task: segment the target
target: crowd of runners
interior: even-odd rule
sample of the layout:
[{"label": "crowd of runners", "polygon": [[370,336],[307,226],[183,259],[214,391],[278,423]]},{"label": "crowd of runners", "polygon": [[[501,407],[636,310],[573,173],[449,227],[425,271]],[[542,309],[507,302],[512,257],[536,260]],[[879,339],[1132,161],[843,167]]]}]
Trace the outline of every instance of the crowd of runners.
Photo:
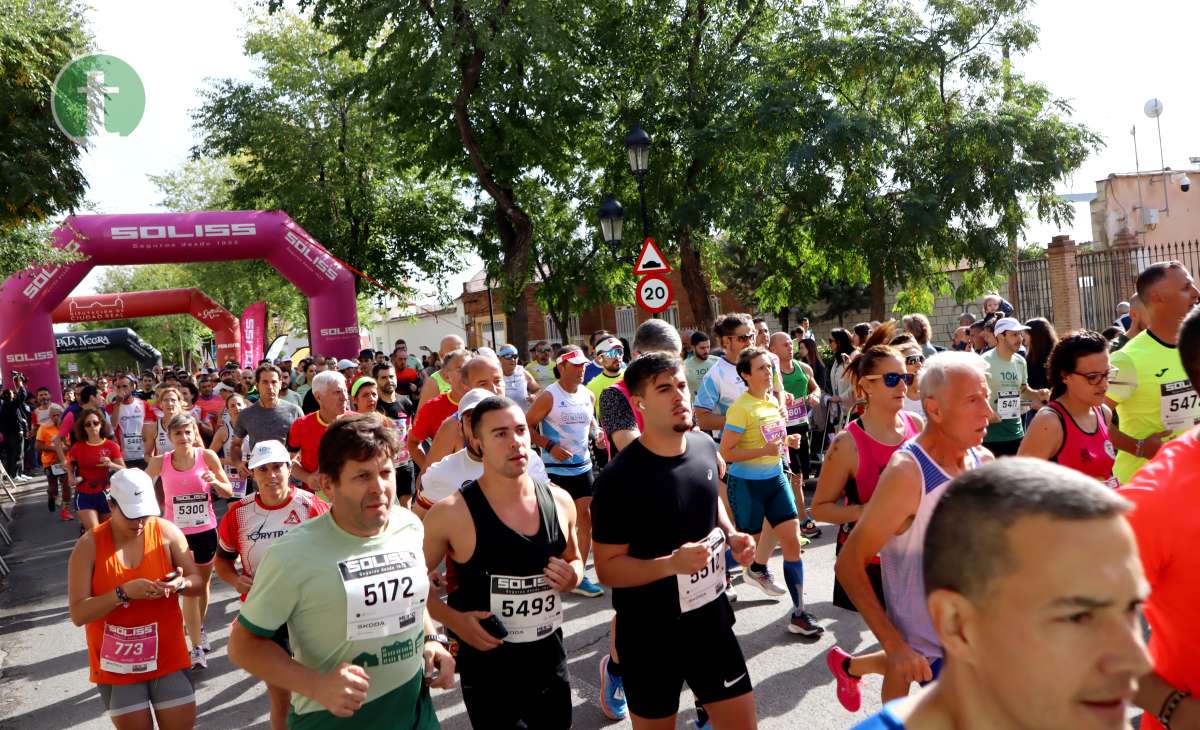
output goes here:
[{"label": "crowd of runners", "polygon": [[[698,727],[755,728],[754,684],[734,629],[738,591],[750,590],[781,601],[779,636],[819,637],[833,618],[806,606],[804,545],[827,529],[837,532],[833,612],[857,611],[878,641],[875,651],[853,655],[836,646],[825,657],[848,728],[1125,728],[1131,707],[1142,708],[1141,728],[1200,727],[1200,644],[1196,544],[1200,529],[1190,492],[1199,462],[1200,294],[1186,268],[1174,261],[1147,266],[1110,332],[1057,333],[1044,318],[1023,322],[994,294],[942,344],[923,315],[835,330],[819,340],[805,319],[791,332],[771,332],[767,321],[740,314],[721,315],[709,330],[681,333],[661,319],[646,320],[630,341],[599,331],[584,345],[537,342],[524,354],[512,346],[471,348],[447,335],[432,358],[418,359],[401,339],[390,353],[364,350],[356,360],[315,357],[193,372],[172,368],[115,373],[65,384],[65,404],[28,389],[15,371],[0,398],[6,470],[20,481],[44,473],[50,519],[77,520],[82,533],[69,559],[70,619],[86,630],[90,675],[116,728],[192,728],[197,720],[193,672],[203,672],[211,649],[204,625],[213,571],[242,597],[227,649],[233,663],[266,684],[272,728],[436,728],[430,689],[458,687],[475,728],[569,728],[573,710],[563,630],[565,592],[612,601],[608,648],[600,661],[602,712],[640,728],[675,728],[684,684],[695,698]],[[865,674],[882,674],[882,712],[857,718]],[[779,573],[768,567],[776,549],[783,554]]]}]

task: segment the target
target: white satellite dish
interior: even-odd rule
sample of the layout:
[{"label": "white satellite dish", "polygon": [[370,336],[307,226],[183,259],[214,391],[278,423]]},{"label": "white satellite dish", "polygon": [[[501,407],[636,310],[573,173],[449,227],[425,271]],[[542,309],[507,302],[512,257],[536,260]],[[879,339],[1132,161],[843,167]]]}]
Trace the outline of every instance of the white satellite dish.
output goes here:
[{"label": "white satellite dish", "polygon": [[1150,118],[1156,118],[1160,116],[1163,110],[1163,104],[1158,98],[1152,98],[1144,104],[1144,111],[1145,115]]}]

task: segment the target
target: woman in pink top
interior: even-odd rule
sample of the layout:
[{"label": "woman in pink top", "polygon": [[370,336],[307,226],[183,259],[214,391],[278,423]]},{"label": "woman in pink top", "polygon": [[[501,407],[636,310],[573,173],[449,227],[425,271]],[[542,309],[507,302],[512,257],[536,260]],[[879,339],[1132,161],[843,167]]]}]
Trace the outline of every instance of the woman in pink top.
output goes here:
[{"label": "woman in pink top", "polygon": [[1105,402],[1108,380],[1111,373],[1107,339],[1095,332],[1080,329],[1060,340],[1050,353],[1047,370],[1051,389],[1051,400],[1048,408],[1041,409],[1031,423],[1017,455],[1050,460],[1089,475],[1115,488],[1119,485],[1113,473],[1116,452],[1109,436],[1113,414]]},{"label": "woman in pink top", "polygon": [[151,457],[145,471],[153,478],[161,476],[164,517],[176,525],[184,534],[197,567],[202,588],[198,596],[184,596],[183,606],[184,619],[192,646],[191,657],[193,666],[206,667],[205,653],[211,650],[203,626],[209,599],[209,586],[218,544],[215,513],[212,504],[212,491],[228,499],[232,494],[232,487],[217,455],[211,450],[193,446],[197,435],[197,421],[190,413],[173,414],[164,426],[174,449],[166,454]]},{"label": "woman in pink top", "polygon": [[[903,409],[907,388],[915,377],[907,371],[905,359],[900,351],[883,343],[891,340],[894,322],[889,322],[876,329],[860,355],[851,362],[850,371],[857,395],[866,400],[865,412],[835,438],[823,463],[812,505],[814,520],[840,525],[836,548],[838,552],[873,493],[881,473],[894,452],[906,441],[918,435],[923,427],[922,417]],[[827,654],[827,664],[837,679],[837,697],[847,711],[857,711],[861,703],[859,681],[864,674],[883,674],[887,665],[885,652],[879,651],[855,657],[836,646]],[[855,607],[835,580],[834,605],[855,611]],[[877,562],[869,571],[877,595],[883,604],[881,571]]]}]

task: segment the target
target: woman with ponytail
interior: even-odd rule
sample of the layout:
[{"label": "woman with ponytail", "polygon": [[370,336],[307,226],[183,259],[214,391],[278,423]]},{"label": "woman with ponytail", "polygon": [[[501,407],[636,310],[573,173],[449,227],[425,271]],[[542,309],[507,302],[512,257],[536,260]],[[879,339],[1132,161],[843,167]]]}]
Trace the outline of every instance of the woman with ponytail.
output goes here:
[{"label": "woman with ponytail", "polygon": [[1050,353],[1047,370],[1051,391],[1051,399],[1047,407],[1040,410],[1031,423],[1017,455],[1049,460],[1080,471],[1115,488],[1118,482],[1112,473],[1116,452],[1109,436],[1113,414],[1104,401],[1111,371],[1107,340],[1095,331],[1079,330],[1068,335],[1057,343]]}]

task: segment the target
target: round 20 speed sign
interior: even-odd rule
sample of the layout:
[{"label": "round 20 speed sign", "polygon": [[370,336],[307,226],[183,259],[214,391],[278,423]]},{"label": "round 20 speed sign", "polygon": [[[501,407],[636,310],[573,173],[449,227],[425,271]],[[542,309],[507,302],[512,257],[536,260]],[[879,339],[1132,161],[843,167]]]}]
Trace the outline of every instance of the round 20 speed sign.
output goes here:
[{"label": "round 20 speed sign", "polygon": [[673,299],[673,292],[670,283],[666,277],[660,274],[649,274],[642,278],[637,285],[636,295],[638,305],[645,310],[653,314],[661,312],[668,309]]}]

